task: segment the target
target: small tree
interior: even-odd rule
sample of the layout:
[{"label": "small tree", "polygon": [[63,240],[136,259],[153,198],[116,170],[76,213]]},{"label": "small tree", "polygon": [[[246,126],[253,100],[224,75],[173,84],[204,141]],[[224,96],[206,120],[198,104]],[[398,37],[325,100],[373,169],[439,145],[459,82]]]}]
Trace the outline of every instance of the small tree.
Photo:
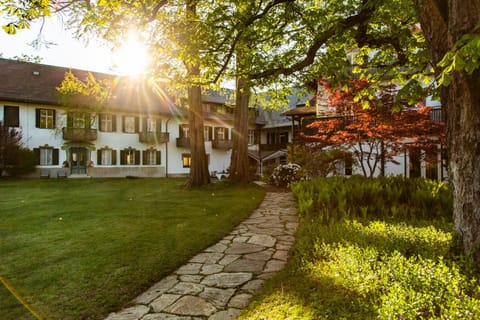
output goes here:
[{"label": "small tree", "polygon": [[32,151],[21,147],[22,145],[21,141],[22,137],[20,131],[15,129],[4,126],[2,122],[0,122],[0,177],[6,174],[13,176],[29,173],[35,169],[36,161]]},{"label": "small tree", "polygon": [[419,105],[411,105],[407,102],[395,100],[396,93],[391,87],[376,95],[371,93],[369,81],[363,80],[350,80],[340,89],[332,88],[327,81],[321,81],[320,85],[325,89],[325,97],[328,108],[324,119],[313,122],[309,127],[317,130],[315,135],[302,135],[307,141],[316,142],[315,147],[322,149],[327,147],[346,148],[351,150],[354,158],[362,170],[364,176],[372,177],[379,168],[382,175],[384,174],[384,166],[386,162],[394,160],[394,156],[413,147],[427,151],[426,154],[437,154],[429,151],[438,150],[438,144],[444,144],[444,123],[430,120],[430,108]]}]

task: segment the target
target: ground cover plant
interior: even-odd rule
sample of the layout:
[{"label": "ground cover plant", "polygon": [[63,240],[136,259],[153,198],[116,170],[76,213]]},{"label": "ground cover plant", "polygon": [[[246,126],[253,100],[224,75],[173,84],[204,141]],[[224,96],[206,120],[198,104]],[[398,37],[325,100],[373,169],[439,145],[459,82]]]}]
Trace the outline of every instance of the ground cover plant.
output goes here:
[{"label": "ground cover plant", "polygon": [[459,247],[460,242],[453,234],[451,197],[447,187],[441,183],[419,179],[409,180],[394,178],[369,179],[353,177],[353,179],[339,178],[324,178],[295,183],[292,188],[298,200],[302,220],[296,235],[296,242],[287,268],[266,283],[261,295],[257,297],[239,319],[463,319],[480,319],[480,288],[478,284],[478,272],[471,260]]},{"label": "ground cover plant", "polygon": [[[62,180],[43,180],[0,181],[0,273],[16,291],[43,319],[102,319],[111,311],[116,310],[207,246],[217,242],[237,224],[247,217],[263,198],[264,190],[255,186],[229,186],[223,183],[187,190],[183,187],[185,179],[102,179]],[[32,315],[1,284],[0,289],[0,319],[34,319]]]}]

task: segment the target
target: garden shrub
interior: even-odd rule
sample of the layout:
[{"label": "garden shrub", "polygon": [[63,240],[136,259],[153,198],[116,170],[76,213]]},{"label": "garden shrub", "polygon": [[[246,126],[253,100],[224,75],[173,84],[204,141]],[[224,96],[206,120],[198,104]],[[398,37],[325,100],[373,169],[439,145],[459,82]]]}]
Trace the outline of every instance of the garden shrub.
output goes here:
[{"label": "garden shrub", "polygon": [[270,177],[270,183],[271,183],[277,186],[289,186],[292,182],[300,180],[301,176],[301,172],[300,171],[301,167],[299,165],[291,163],[292,164],[285,164],[277,166],[273,171]]}]

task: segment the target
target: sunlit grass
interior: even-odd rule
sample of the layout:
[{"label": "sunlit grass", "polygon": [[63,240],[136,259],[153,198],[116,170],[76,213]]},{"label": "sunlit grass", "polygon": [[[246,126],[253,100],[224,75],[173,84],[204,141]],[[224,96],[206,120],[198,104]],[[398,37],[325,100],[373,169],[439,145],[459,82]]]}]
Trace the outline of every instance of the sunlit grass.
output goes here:
[{"label": "sunlit grass", "polygon": [[[263,198],[264,191],[256,186],[234,187],[218,184],[188,191],[183,188],[184,179],[117,179],[55,180],[0,181],[0,272],[41,316],[47,319],[99,319],[116,310],[186,261],[197,252],[219,240],[252,212]],[[30,319],[29,312],[2,287],[0,294],[1,319]]]}]

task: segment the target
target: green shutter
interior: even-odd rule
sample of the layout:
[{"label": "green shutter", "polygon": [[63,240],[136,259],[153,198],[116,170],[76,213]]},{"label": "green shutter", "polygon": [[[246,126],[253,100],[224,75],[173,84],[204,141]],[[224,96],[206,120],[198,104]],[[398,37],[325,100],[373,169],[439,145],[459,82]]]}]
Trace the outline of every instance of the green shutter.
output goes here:
[{"label": "green shutter", "polygon": [[140,165],[140,151],[138,150],[133,151],[135,152],[135,165]]},{"label": "green shutter", "polygon": [[142,164],[145,165],[147,164],[147,152],[148,151],[144,150],[142,152]]},{"label": "green shutter", "polygon": [[40,148],[33,148],[33,150],[35,157],[37,161],[36,162],[37,165],[40,165]]},{"label": "green shutter", "polygon": [[117,121],[116,117],[117,118],[116,114],[112,114],[112,131],[115,132],[116,132],[117,128],[116,130],[116,119]]},{"label": "green shutter", "polygon": [[56,110],[53,110],[53,128],[56,128]]},{"label": "green shutter", "polygon": [[181,123],[179,126],[179,138],[183,138],[183,131]]},{"label": "green shutter", "polygon": [[156,129],[157,133],[158,133],[162,132],[161,121],[161,119],[156,119]]},{"label": "green shutter", "polygon": [[59,150],[58,148],[54,148],[53,151],[53,163],[51,164],[55,165],[58,165],[59,163]]},{"label": "green shutter", "polygon": [[156,151],[156,164],[159,165],[161,164],[161,151]]},{"label": "green shutter", "polygon": [[97,165],[101,165],[101,157],[102,159],[101,155],[102,156],[101,152],[102,154],[102,150],[97,150]]},{"label": "green shutter", "polygon": [[121,150],[120,153],[120,163],[121,165],[125,165],[126,163],[126,157],[125,150]]},{"label": "green shutter", "polygon": [[39,128],[40,126],[40,115],[41,111],[39,110],[42,110],[37,108],[36,111],[36,127]]},{"label": "green shutter", "polygon": [[145,117],[146,118],[142,118],[142,132],[147,132],[147,118]]},{"label": "green shutter", "polygon": [[135,117],[135,133],[138,133],[139,131],[139,117]]},{"label": "green shutter", "polygon": [[116,165],[117,163],[117,152],[116,150],[112,150],[112,165]]}]

